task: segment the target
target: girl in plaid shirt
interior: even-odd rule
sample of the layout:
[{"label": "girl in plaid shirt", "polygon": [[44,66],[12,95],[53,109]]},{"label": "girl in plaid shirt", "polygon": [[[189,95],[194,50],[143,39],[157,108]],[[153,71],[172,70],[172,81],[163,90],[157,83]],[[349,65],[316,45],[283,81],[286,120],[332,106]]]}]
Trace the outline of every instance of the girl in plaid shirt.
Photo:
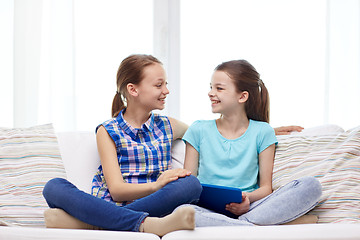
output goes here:
[{"label": "girl in plaid shirt", "polygon": [[187,129],[187,125],[171,118],[152,113],[156,109],[162,110],[165,104],[165,100],[169,92],[167,88],[166,75],[161,62],[152,56],[148,55],[131,55],[122,61],[117,74],[117,91],[113,101],[112,112],[113,118],[103,123],[96,128],[96,138],[101,164],[93,180],[92,195],[82,192],[65,179],[54,179],[48,182],[44,189],[43,195],[51,209],[45,210],[45,220],[47,227],[70,228],[80,228],[139,231],[154,233],[160,236],[174,230],[194,228],[194,210],[190,207],[173,211],[178,205],[196,202],[199,198],[202,188],[196,177],[192,176],[190,171],[183,169],[170,169],[171,159],[171,144],[173,140],[181,138]]}]

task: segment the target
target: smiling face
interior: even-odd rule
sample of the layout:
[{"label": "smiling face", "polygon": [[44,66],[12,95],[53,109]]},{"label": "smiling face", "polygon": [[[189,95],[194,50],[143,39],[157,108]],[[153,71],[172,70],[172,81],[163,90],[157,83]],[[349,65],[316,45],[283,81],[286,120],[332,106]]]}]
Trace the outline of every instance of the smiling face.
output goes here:
[{"label": "smiling face", "polygon": [[139,103],[145,107],[149,111],[157,109],[162,110],[165,106],[165,100],[169,92],[167,87],[166,76],[165,71],[161,64],[155,63],[146,67],[143,71],[143,78],[140,83],[136,85],[136,89],[138,94],[138,99]]},{"label": "smiling face", "polygon": [[212,112],[215,113],[220,113],[224,115],[231,113],[235,110],[240,108],[238,107],[241,103],[241,99],[242,93],[237,92],[235,85],[233,81],[226,72],[222,71],[214,71],[210,85],[211,90],[208,94],[211,102]]}]

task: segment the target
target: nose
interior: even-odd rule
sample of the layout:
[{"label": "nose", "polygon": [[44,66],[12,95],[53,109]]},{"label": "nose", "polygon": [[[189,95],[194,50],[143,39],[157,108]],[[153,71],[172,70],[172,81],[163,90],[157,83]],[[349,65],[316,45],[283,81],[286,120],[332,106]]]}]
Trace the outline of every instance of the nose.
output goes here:
[{"label": "nose", "polygon": [[209,98],[210,97],[213,97],[214,96],[213,89],[211,89],[208,93]]},{"label": "nose", "polygon": [[170,93],[170,92],[166,85],[165,85],[163,90],[163,94],[166,95]]}]

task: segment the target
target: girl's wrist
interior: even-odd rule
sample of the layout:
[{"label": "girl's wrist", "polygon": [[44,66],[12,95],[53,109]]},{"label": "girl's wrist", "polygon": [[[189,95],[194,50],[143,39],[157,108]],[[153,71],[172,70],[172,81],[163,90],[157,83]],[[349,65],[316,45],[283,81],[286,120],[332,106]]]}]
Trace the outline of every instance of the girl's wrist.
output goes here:
[{"label": "girl's wrist", "polygon": [[152,182],[150,183],[151,191],[154,192],[155,192],[159,190],[160,188],[157,182]]}]

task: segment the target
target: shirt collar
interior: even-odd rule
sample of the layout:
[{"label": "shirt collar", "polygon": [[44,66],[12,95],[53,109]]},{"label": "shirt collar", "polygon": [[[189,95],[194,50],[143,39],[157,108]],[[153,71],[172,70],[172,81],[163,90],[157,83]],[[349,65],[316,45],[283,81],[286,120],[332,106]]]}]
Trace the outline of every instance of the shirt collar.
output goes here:
[{"label": "shirt collar", "polygon": [[148,131],[151,132],[153,131],[154,125],[154,115],[152,112],[151,115],[147,121],[143,124],[142,128],[145,130],[146,127]]},{"label": "shirt collar", "polygon": [[145,132],[152,132],[154,127],[154,114],[152,113],[148,120],[143,124],[141,128],[134,128],[124,119],[123,115],[126,110],[126,108],[119,113],[119,114],[116,119],[117,119],[118,122],[120,127],[124,130],[124,132],[130,136],[132,137],[130,138],[136,139],[140,130],[142,130]]}]

